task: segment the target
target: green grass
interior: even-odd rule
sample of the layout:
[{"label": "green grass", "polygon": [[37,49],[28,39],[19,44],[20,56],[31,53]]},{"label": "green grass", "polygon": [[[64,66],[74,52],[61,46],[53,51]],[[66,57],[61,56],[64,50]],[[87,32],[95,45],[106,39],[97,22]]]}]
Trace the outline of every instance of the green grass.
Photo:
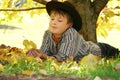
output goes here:
[{"label": "green grass", "polygon": [[106,62],[109,60],[105,61],[106,63],[101,65],[97,65],[95,69],[90,69],[89,71],[91,78],[92,79],[93,79],[97,76],[99,76],[101,78],[109,78],[113,80],[119,80],[120,78],[119,74],[120,76],[120,70],[116,70],[115,68],[116,64],[120,64],[120,58],[115,59],[117,60],[109,61],[109,63]]},{"label": "green grass", "polygon": [[21,71],[28,70],[35,71],[37,74],[40,69],[40,64],[33,59],[29,61],[28,61],[26,57],[24,57],[20,59],[17,63],[11,62],[10,62],[4,66],[4,70],[6,70],[2,73],[7,74],[20,74],[23,72]]},{"label": "green grass", "polygon": [[113,67],[111,65],[108,65],[104,66],[98,66],[95,70],[91,71],[90,70],[90,74],[92,77],[93,80],[96,76],[99,76],[101,78],[110,78],[115,80],[119,80],[120,78],[119,73],[120,75],[120,71],[115,71]]},{"label": "green grass", "polygon": [[[42,76],[42,72],[41,74],[40,70],[44,70],[46,73],[45,75],[49,77],[49,76],[53,75],[57,77],[74,77],[85,78],[89,78],[91,80],[95,80],[93,79],[97,76],[104,79],[104,78],[108,78],[114,80],[119,80],[120,78],[119,73],[120,75],[120,70],[116,70],[115,68],[116,64],[120,64],[120,58],[115,58],[117,59],[110,61],[112,60],[104,60],[104,63],[100,63],[100,62],[95,66],[83,65],[77,64],[79,65],[73,65],[76,63],[73,61],[68,62],[70,63],[63,62],[65,63],[57,63],[53,60],[48,60],[40,62],[38,62],[35,60],[31,58],[31,59],[26,58],[28,57],[23,57],[18,61],[16,62],[18,63],[9,62],[8,64],[4,64],[4,72],[0,72],[0,74],[22,74],[22,71],[28,70],[36,72],[37,75]],[[58,65],[59,69],[58,71],[53,64],[54,64]],[[103,61],[102,59],[101,61]]]}]

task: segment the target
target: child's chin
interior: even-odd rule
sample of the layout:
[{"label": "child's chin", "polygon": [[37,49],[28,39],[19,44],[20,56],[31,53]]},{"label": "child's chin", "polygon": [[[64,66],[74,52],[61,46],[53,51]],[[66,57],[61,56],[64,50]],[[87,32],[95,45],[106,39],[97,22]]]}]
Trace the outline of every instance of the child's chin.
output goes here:
[{"label": "child's chin", "polygon": [[51,33],[58,33],[54,30],[50,30]]}]

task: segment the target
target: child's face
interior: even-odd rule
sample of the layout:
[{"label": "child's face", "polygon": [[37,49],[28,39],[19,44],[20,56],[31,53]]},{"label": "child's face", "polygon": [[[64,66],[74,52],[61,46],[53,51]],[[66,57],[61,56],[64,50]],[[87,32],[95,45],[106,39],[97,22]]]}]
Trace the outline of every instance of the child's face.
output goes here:
[{"label": "child's face", "polygon": [[68,20],[67,15],[63,15],[58,13],[53,13],[55,12],[51,13],[50,18],[51,18],[49,24],[49,29],[53,34],[54,35],[61,36],[63,32],[67,30],[68,28],[72,26],[72,23],[68,22]]}]

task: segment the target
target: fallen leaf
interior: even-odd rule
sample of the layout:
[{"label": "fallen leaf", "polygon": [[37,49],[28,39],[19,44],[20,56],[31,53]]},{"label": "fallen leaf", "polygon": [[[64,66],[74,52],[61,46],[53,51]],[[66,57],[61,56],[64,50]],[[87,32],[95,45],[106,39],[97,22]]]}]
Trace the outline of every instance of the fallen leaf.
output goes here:
[{"label": "fallen leaf", "polygon": [[26,70],[21,72],[23,73],[21,74],[29,76],[35,74],[35,72],[30,70]]},{"label": "fallen leaf", "polygon": [[4,67],[1,63],[0,66],[0,71],[4,72],[2,71],[4,71]]},{"label": "fallen leaf", "polygon": [[96,76],[94,80],[102,80],[100,77]]},{"label": "fallen leaf", "polygon": [[93,66],[99,61],[99,57],[95,55],[91,54],[88,55],[82,58],[82,61],[81,59],[80,64],[86,65],[90,65]]},{"label": "fallen leaf", "polygon": [[115,65],[115,70],[119,71],[120,69],[120,63]]},{"label": "fallen leaf", "polygon": [[59,66],[55,63],[52,64],[56,70],[57,71],[61,70],[60,69]]},{"label": "fallen leaf", "polygon": [[46,75],[48,75],[47,71],[43,69],[42,70],[41,68],[40,73],[45,76]]}]

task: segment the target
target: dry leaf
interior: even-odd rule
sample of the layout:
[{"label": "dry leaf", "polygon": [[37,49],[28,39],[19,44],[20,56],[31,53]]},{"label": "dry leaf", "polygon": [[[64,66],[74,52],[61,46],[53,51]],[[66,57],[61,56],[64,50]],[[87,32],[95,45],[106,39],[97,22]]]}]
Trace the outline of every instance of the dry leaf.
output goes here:
[{"label": "dry leaf", "polygon": [[115,70],[120,71],[120,63],[119,63],[115,65]]},{"label": "dry leaf", "polygon": [[42,62],[42,59],[38,58],[40,57],[35,57],[35,60],[38,62]]},{"label": "dry leaf", "polygon": [[100,77],[96,76],[94,80],[102,80]]},{"label": "dry leaf", "polygon": [[57,71],[61,70],[60,69],[60,67],[55,63],[52,64],[56,70]]},{"label": "dry leaf", "polygon": [[25,46],[24,50],[27,51],[31,49],[32,48],[36,49],[37,48],[36,44],[32,41],[24,40],[23,43],[24,47]]},{"label": "dry leaf", "polygon": [[43,69],[41,69],[40,72],[42,75],[48,75],[47,71]]},{"label": "dry leaf", "polygon": [[2,71],[4,71],[4,67],[1,63],[0,66],[0,71],[4,72]]},{"label": "dry leaf", "polygon": [[82,58],[82,61],[81,59],[80,64],[82,64],[85,65],[83,64],[87,65],[91,65],[91,66],[96,64],[98,62],[99,58],[98,56],[91,54],[88,55]]},{"label": "dry leaf", "polygon": [[35,72],[30,70],[26,70],[21,72],[23,73],[21,74],[29,76],[35,74]]}]

